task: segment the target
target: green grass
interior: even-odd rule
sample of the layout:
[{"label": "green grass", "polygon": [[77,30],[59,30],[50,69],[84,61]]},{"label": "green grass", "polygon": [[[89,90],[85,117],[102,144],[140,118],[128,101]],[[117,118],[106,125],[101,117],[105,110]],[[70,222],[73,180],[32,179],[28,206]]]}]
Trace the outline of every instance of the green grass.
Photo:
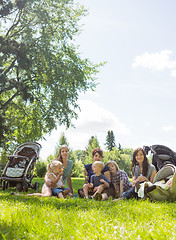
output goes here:
[{"label": "green grass", "polygon": [[[162,203],[152,203],[148,201],[126,200],[115,202],[111,200],[103,202],[76,198],[72,199],[59,199],[55,197],[45,198],[23,196],[17,196],[9,195],[11,190],[4,191],[0,190],[0,239],[10,240],[33,239],[41,240],[56,239],[73,239],[77,240],[88,239],[146,239],[157,239],[161,240],[176,239],[176,204],[164,202]],[[77,193],[77,189],[81,187],[84,181],[85,180],[76,178],[72,180],[75,193]],[[38,180],[43,184],[43,179]]]}]

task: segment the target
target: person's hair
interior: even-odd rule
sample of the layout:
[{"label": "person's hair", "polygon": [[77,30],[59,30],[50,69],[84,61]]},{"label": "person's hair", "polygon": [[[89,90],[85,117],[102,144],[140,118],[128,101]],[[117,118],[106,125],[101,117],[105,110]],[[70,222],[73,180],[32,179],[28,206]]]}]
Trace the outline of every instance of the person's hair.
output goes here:
[{"label": "person's hair", "polygon": [[106,165],[109,167],[108,165],[110,164],[114,164],[116,168],[116,170],[119,170],[119,166],[118,165],[115,161],[111,160],[113,161],[108,161]]},{"label": "person's hair", "polygon": [[103,159],[103,151],[99,148],[94,148],[96,149],[93,149],[92,154],[93,158],[96,153],[98,153]]},{"label": "person's hair", "polygon": [[[143,169],[142,172],[143,176],[147,176],[148,169],[148,165],[149,163],[148,159],[146,155],[146,153],[143,148],[138,148],[134,150],[133,153],[132,158],[132,162],[131,169],[134,175],[134,173],[136,165],[139,165],[137,161],[136,160],[136,156],[140,150],[141,152],[142,150],[142,152],[144,156],[144,160],[142,164],[143,165]],[[134,172],[133,170],[134,167]]]},{"label": "person's hair", "polygon": [[105,166],[103,162],[99,161],[95,161],[92,165],[92,166],[97,165],[100,167],[101,167],[101,172],[103,170]]},{"label": "person's hair", "polygon": [[62,145],[60,148],[57,156],[56,159],[57,160],[63,163],[63,160],[61,155],[61,151],[63,148],[67,148],[69,152],[69,149],[67,145]]},{"label": "person's hair", "polygon": [[53,168],[55,168],[59,166],[62,166],[62,163],[60,161],[54,160],[49,164],[48,163],[47,172],[48,173],[49,173],[53,172]]}]

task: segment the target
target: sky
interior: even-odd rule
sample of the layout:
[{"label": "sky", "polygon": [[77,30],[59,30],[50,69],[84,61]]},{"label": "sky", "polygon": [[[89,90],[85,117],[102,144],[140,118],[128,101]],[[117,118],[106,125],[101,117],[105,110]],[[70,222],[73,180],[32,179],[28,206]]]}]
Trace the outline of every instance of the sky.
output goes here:
[{"label": "sky", "polygon": [[94,63],[106,62],[106,64],[100,68],[100,72],[96,76],[98,84],[94,92],[89,91],[85,94],[80,94],[78,102],[81,108],[78,119],[73,121],[75,128],[70,128],[67,130],[62,126],[58,126],[57,130],[53,130],[50,136],[46,135],[45,140],[39,141],[42,146],[40,157],[45,160],[47,156],[54,153],[57,144],[63,131],[72,150],[85,149],[91,136],[96,136],[100,144],[101,148],[105,150],[105,145],[107,133],[110,129],[114,132],[116,145],[121,144],[122,148],[135,148],[147,145],[159,144],[164,145],[176,151],[176,55],[176,0],[170,0],[80,0],[74,1],[83,4],[88,11],[88,15],[81,20],[80,24],[83,24],[81,33],[75,39],[75,45],[79,45],[79,52],[83,58],[88,58]]}]

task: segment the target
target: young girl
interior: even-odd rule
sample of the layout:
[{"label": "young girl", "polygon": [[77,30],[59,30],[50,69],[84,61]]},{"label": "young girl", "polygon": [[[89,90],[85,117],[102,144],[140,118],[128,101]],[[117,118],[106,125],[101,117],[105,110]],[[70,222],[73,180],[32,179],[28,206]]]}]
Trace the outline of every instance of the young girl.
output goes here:
[{"label": "young girl", "polygon": [[122,193],[126,191],[132,187],[132,183],[129,181],[127,173],[124,171],[119,169],[118,164],[114,161],[109,161],[107,164],[107,165],[109,168],[111,175],[111,182],[113,183],[116,193],[116,197],[120,197],[121,199]]},{"label": "young girl", "polygon": [[129,199],[133,197],[137,197],[137,193],[135,191],[135,185],[146,181],[148,182],[149,181],[153,183],[154,176],[156,175],[156,170],[154,165],[149,163],[148,159],[147,159],[145,151],[144,152],[143,148],[138,148],[134,150],[132,158],[132,167],[131,165],[132,177],[133,181],[132,186],[129,190],[123,193],[121,198],[124,199],[124,198]]}]

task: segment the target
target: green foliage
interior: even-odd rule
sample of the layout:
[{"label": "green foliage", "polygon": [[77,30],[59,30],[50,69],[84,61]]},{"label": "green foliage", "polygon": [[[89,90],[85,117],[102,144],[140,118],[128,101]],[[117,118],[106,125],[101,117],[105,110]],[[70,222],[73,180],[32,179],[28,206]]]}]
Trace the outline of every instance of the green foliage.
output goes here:
[{"label": "green foliage", "polygon": [[45,176],[47,170],[47,166],[46,162],[41,161],[37,161],[35,165],[34,174],[35,175],[40,178]]},{"label": "green foliage", "polygon": [[115,141],[115,137],[113,131],[111,130],[112,131],[108,131],[107,134],[106,141],[105,145],[109,151],[112,151],[113,148],[116,147]]},{"label": "green foliage", "polygon": [[77,160],[74,162],[74,166],[72,171],[72,175],[70,176],[75,177],[83,177],[84,175],[84,166],[81,160]]},{"label": "green foliage", "polygon": [[82,163],[87,164],[92,163],[92,152],[94,148],[99,148],[100,146],[100,145],[96,136],[91,136],[91,137],[88,142],[88,146],[86,147],[85,154],[84,162]]},{"label": "green foliage", "polygon": [[121,151],[115,148],[114,148],[109,152],[104,152],[104,160],[103,158],[104,163],[107,163],[108,161],[112,161],[112,160],[116,162],[121,170],[124,170],[130,177],[131,175],[130,167],[131,165],[131,156],[128,154],[123,153],[122,155]]},{"label": "green foliage", "polygon": [[58,153],[59,150],[62,145],[67,145],[69,148],[69,143],[64,133],[65,132],[61,133],[61,135],[57,144],[56,144],[54,156],[55,156],[55,159],[57,157]]},{"label": "green foliage", "polygon": [[95,81],[95,76],[100,65],[95,65],[87,59],[82,59],[77,51],[78,47],[73,45],[75,35],[79,34],[79,20],[86,15],[86,10],[81,6],[76,5],[73,0],[61,0],[57,1],[53,0],[27,0],[15,1],[5,0],[0,2],[0,147],[4,147],[9,140],[9,147],[15,143],[20,144],[27,141],[35,141],[41,138],[44,134],[52,131],[59,124],[63,124],[69,127],[73,118],[77,118],[76,110],[80,108],[77,103],[78,97],[80,92],[85,92],[89,89],[94,90],[96,86]]}]

